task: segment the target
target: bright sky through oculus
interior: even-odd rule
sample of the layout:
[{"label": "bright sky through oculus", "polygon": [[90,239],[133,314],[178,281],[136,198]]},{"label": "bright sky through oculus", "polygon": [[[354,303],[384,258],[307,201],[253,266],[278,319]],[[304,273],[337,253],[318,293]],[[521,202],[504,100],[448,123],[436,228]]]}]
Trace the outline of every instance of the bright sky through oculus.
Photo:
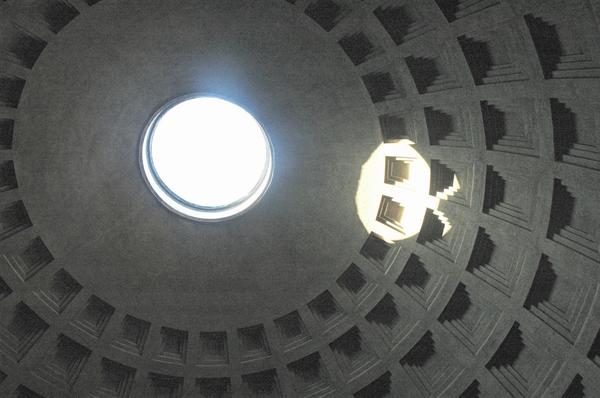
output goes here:
[{"label": "bright sky through oculus", "polygon": [[[176,211],[181,212],[181,206],[192,209],[196,214],[184,214],[191,217],[212,219],[226,218],[244,210],[257,200],[268,186],[272,170],[271,146],[261,126],[252,115],[238,105],[216,97],[192,97],[166,107],[156,115],[146,132],[142,145],[142,163],[148,182],[160,199]],[[204,217],[198,213],[212,210],[214,214]],[[218,216],[213,211],[222,210]]]}]

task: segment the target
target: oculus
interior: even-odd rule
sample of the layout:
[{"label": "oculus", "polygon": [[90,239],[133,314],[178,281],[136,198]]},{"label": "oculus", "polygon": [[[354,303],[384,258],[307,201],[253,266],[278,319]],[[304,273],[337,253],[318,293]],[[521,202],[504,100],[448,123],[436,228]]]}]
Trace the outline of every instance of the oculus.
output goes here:
[{"label": "oculus", "polygon": [[250,209],[265,193],[271,181],[273,170],[273,156],[271,143],[260,123],[244,108],[217,96],[196,94],[174,99],[163,106],[154,114],[144,130],[140,148],[140,162],[144,178],[154,195],[168,208],[181,216],[200,221],[218,221],[232,218]]}]

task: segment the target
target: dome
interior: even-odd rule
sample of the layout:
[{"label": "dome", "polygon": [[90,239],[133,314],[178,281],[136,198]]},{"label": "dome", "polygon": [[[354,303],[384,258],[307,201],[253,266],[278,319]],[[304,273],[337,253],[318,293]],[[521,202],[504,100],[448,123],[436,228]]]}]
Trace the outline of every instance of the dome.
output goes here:
[{"label": "dome", "polygon": [[[600,86],[599,7],[585,0],[2,0],[0,10],[0,396],[23,398],[82,397],[290,397],[594,397],[600,390],[600,314],[597,297],[600,278],[600,218],[594,204],[600,192]],[[222,116],[214,103],[236,112]]]}]

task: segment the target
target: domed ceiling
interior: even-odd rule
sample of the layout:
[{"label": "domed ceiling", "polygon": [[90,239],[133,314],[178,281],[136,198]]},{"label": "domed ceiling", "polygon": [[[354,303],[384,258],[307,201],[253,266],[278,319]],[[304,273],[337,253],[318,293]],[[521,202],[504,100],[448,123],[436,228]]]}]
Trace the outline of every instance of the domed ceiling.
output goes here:
[{"label": "domed ceiling", "polygon": [[[0,397],[356,397],[594,397],[600,390],[600,311],[597,297],[600,278],[600,215],[594,210],[600,191],[600,54],[598,23],[600,4],[593,0],[4,0],[0,1]],[[244,107],[262,124],[273,146],[273,180],[263,198],[247,212],[233,219],[210,224],[187,219],[167,210],[148,189],[140,169],[140,139],[150,118],[169,100],[196,93],[214,94]],[[228,161],[241,170],[233,155]]]}]

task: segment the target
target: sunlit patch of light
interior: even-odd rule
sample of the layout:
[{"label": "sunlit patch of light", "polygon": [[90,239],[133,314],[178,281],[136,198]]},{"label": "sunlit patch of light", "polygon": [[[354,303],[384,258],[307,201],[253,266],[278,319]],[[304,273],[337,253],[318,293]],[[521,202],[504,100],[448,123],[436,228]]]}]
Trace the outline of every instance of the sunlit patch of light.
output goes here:
[{"label": "sunlit patch of light", "polygon": [[[434,213],[444,224],[443,234],[448,233],[452,227],[450,222],[438,208],[442,200],[446,200],[461,188],[455,175],[453,185],[434,195],[429,194],[431,169],[428,164],[414,148],[414,143],[405,139],[396,143],[385,143],[380,145],[363,165],[356,195],[356,204],[359,218],[367,231],[375,233],[388,242],[395,242],[409,238],[419,233],[427,209],[432,209]],[[393,227],[382,222],[377,219],[384,196],[389,197],[403,208],[398,228]],[[408,165],[408,175],[401,181],[385,181],[386,157],[397,159]]]}]

